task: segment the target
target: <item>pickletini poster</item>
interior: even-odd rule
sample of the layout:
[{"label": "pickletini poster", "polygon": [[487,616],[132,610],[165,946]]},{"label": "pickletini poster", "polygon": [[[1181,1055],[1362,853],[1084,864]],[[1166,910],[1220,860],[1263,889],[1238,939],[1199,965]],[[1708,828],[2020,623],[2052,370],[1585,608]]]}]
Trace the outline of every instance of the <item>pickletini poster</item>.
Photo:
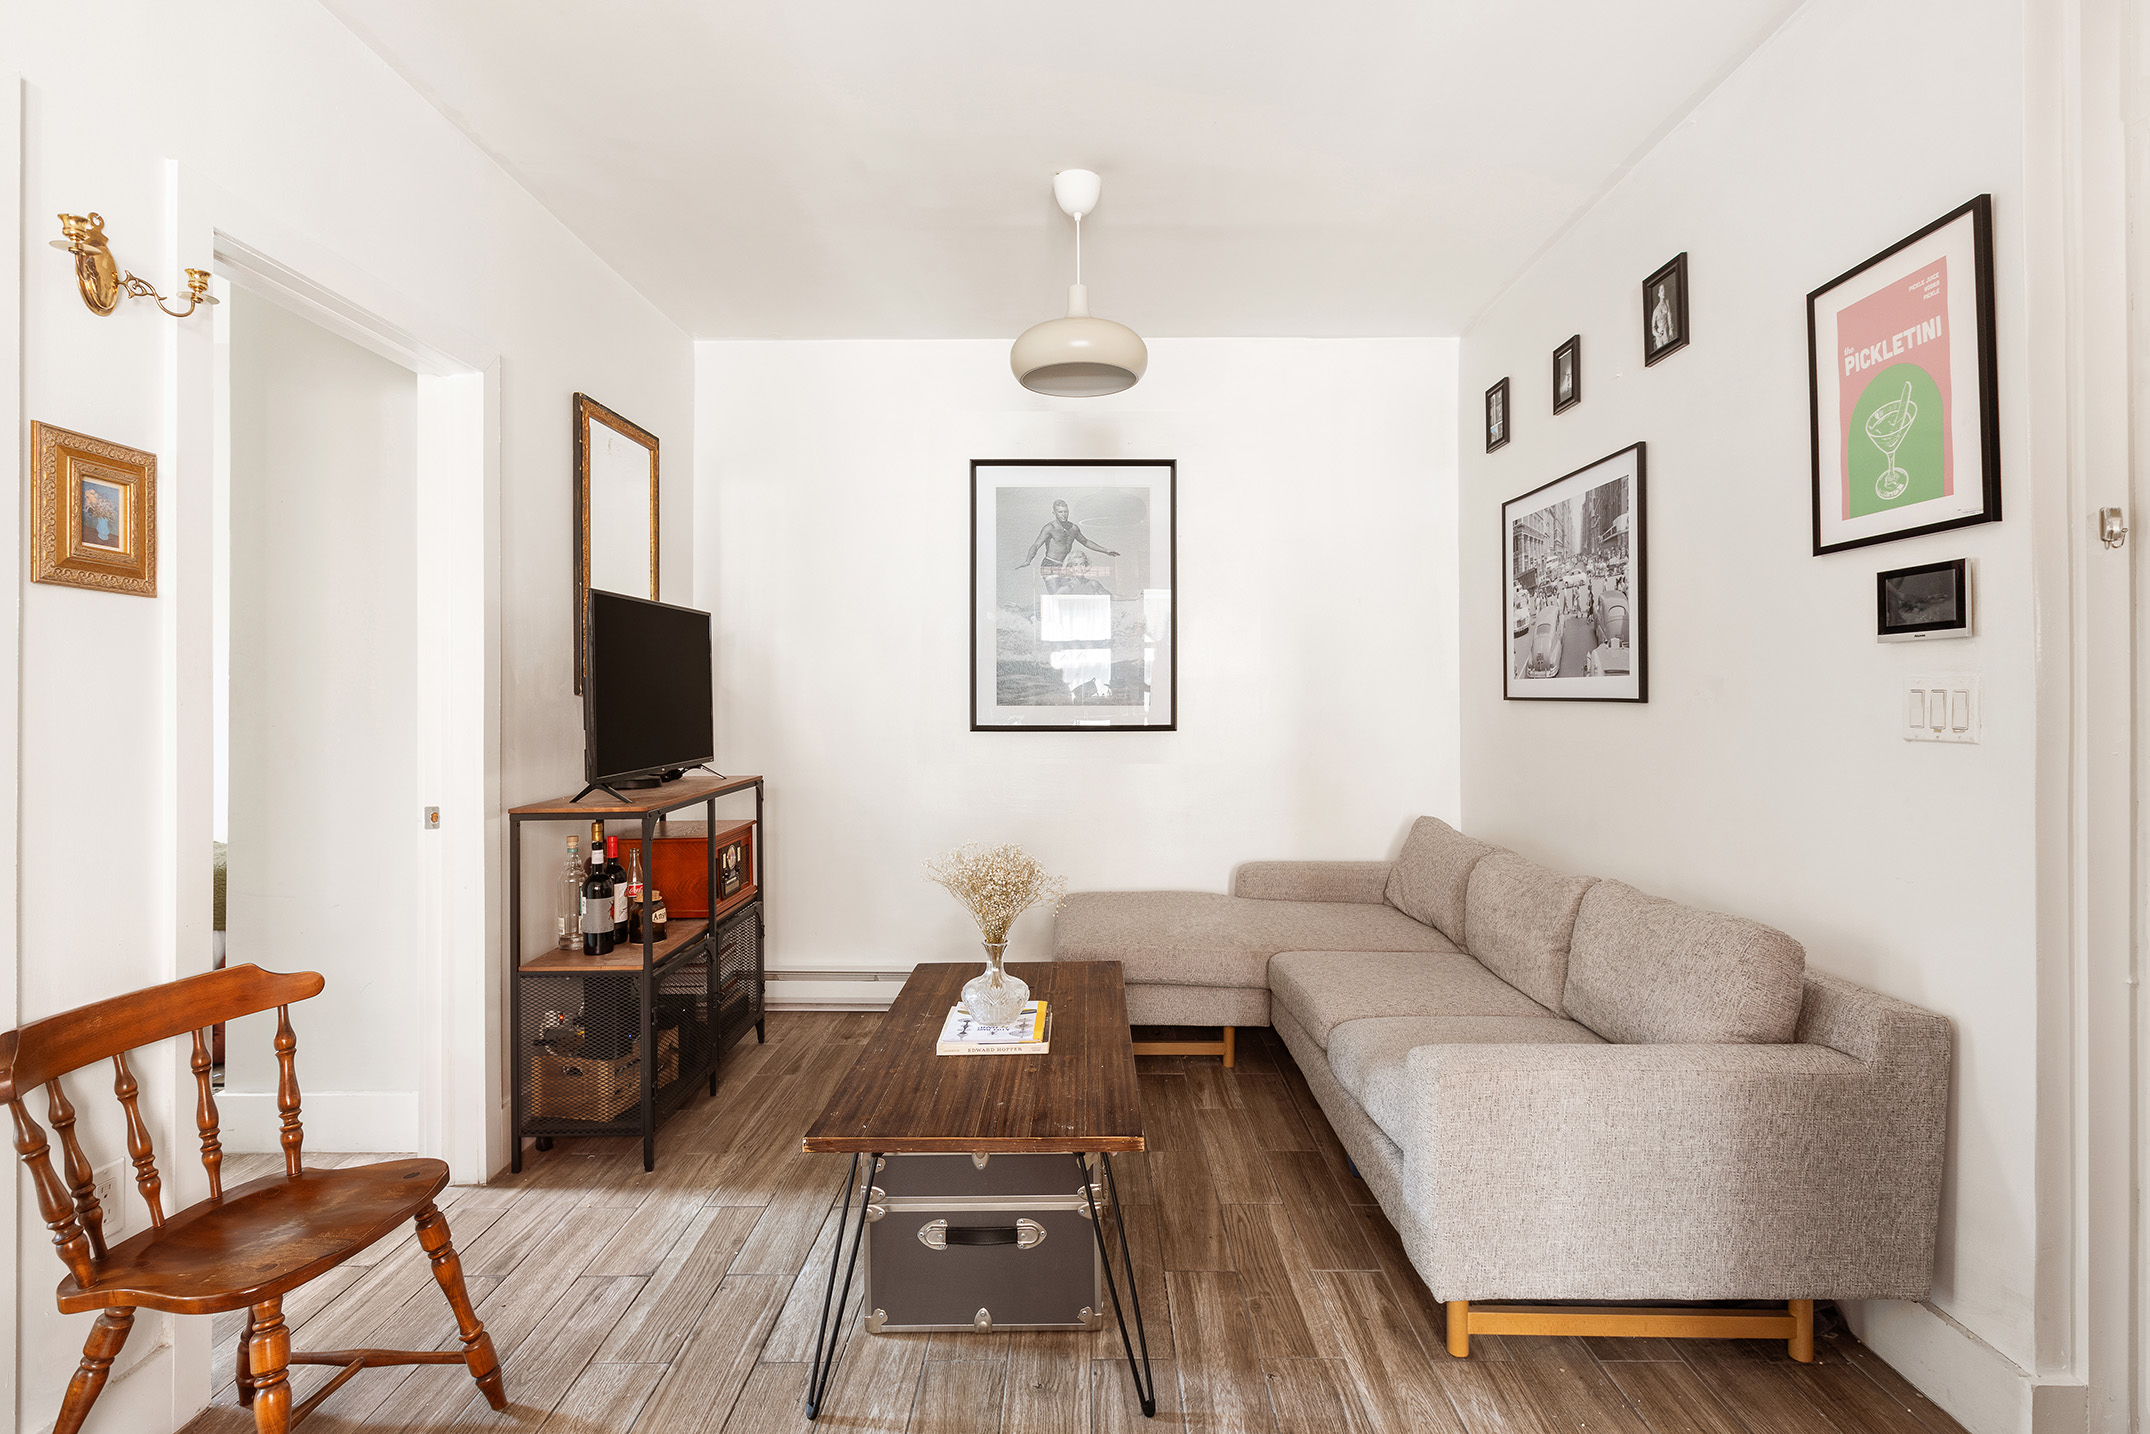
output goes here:
[{"label": "pickletini poster", "polygon": [[1985,208],[1975,203],[1809,296],[1815,418],[1815,549],[1822,552],[1998,517],[1998,489],[1990,430],[1990,252],[1981,223]]}]

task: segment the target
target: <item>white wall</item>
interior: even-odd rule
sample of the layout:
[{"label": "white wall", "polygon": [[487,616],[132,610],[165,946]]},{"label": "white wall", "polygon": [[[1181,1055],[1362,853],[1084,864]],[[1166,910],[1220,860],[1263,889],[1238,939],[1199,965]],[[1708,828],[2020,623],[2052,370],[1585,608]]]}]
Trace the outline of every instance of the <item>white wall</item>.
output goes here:
[{"label": "white wall", "polygon": [[[1512,375],[1515,440],[1490,456],[1475,434],[1463,444],[1463,804],[1467,830],[1546,862],[1777,924],[1805,942],[1810,963],[1945,1013],[1956,1025],[1954,1092],[1940,1260],[1930,1305],[1854,1311],[1871,1343],[1980,1434],[2028,1420],[2028,1378],[2041,1364],[2035,1319],[2038,951],[2034,665],[2041,630],[2033,590],[2025,303],[2023,7],[2012,0],[1812,0],[1466,331],[1459,393],[1474,424],[1486,386]],[[1817,558],[1811,552],[1805,293],[1980,192],[1994,194],[2005,522]],[[1498,542],[1500,502],[1636,440],[1648,441],[1650,703],[1636,707],[1502,701],[1503,628]],[[1873,638],[1875,572],[1959,555],[1972,558],[1979,635],[1943,645],[1878,645]],[[1898,735],[1907,673],[1970,670],[1983,676],[1983,745],[1912,745]],[[1689,252],[1694,342],[1653,368],[1642,367],[1641,279],[1680,250]],[[1585,401],[1559,417],[1550,413],[1550,351],[1581,331]]]},{"label": "white wall", "polygon": [[[99,319],[76,298],[66,257],[46,247],[60,212],[101,211],[121,263],[172,289],[180,265],[206,266],[218,232],[234,237],[391,322],[496,374],[489,462],[497,473],[497,534],[470,520],[449,559],[495,572],[499,628],[497,797],[500,805],[551,794],[579,772],[579,710],[570,685],[570,394],[583,389],[660,435],[666,451],[664,568],[684,598],[691,569],[692,350],[689,341],[322,9],[292,0],[207,0],[183,15],[148,0],[118,0],[97,10],[96,43],[86,45],[79,7],[0,5],[0,55],[23,76],[21,265],[0,271],[0,286],[21,286],[22,414],[157,452],[160,459],[160,596],[152,601],[35,584],[22,587],[20,772],[21,904],[20,1014],[26,1019],[207,967],[209,950],[210,704],[209,488],[213,367],[208,318],[174,321],[137,302]],[[177,1428],[206,1397],[206,1321],[140,1322],[91,1429]],[[15,1262],[17,1416],[26,1430],[49,1425],[89,1324],[54,1313],[49,1239],[34,1218],[23,1220]],[[190,1197],[191,1087],[175,1112],[176,1057],[142,1063],[170,1200]],[[498,918],[486,938],[446,954],[454,970],[498,972]],[[100,1163],[122,1150],[109,1102],[100,1100],[88,1139]],[[450,1058],[477,1060],[488,1034],[481,1009],[456,1028]],[[316,1028],[341,1010],[335,986],[297,1019]],[[464,821],[483,825],[498,847],[495,811],[467,809]]]},{"label": "white wall", "polygon": [[[231,746],[245,758],[231,769],[227,959],[274,968],[299,963],[324,975],[336,997],[333,1020],[300,1011],[309,1140],[322,1150],[401,1150],[414,1144],[419,1125],[419,1029],[410,1016],[420,971],[410,933],[418,916],[419,843],[433,838],[418,821],[416,648],[417,394],[416,375],[240,287],[231,294]],[[273,1012],[229,1025],[224,1108],[227,1150],[278,1150]]]},{"label": "white wall", "polygon": [[[1113,399],[1070,401],[1030,396],[1009,375],[1006,344],[991,342],[705,342],[698,344],[696,601],[717,611],[719,764],[770,778],[771,959],[776,968],[906,970],[920,960],[971,960],[977,934],[954,901],[921,878],[921,861],[964,840],[1019,841],[1077,888],[1161,887],[1223,890],[1236,862],[1267,857],[1385,857],[1417,813],[1454,814],[1458,791],[1455,706],[1453,341],[1154,340],[1148,376]],[[973,457],[1170,457],[1178,460],[1178,732],[971,733],[967,714],[969,469]],[[1036,959],[1049,949],[1050,921],[1033,914],[1015,927],[1015,956]],[[872,988],[773,986],[772,998],[871,996]]]}]

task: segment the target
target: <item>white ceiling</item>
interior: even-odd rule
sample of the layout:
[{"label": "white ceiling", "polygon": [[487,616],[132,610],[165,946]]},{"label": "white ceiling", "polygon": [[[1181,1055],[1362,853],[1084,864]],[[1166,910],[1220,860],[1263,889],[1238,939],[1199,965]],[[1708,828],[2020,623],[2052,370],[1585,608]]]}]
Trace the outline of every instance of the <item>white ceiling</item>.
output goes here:
[{"label": "white ceiling", "polygon": [[1072,228],[1049,197],[1053,170],[1087,166],[1105,176],[1099,213],[1083,227],[1092,309],[1152,336],[1455,335],[1577,212],[1797,8],[1797,0],[1100,0],[1077,6],[1010,0],[327,0],[323,3],[684,328],[701,337],[1006,337],[1059,311],[1072,262]]}]

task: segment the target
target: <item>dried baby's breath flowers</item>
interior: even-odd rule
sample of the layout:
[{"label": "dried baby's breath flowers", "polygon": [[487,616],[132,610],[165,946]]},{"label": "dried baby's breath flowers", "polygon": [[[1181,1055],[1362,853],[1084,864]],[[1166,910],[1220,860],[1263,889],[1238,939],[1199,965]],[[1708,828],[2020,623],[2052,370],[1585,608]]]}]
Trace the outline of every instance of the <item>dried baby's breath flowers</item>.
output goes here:
[{"label": "dried baby's breath flowers", "polygon": [[1035,905],[1058,909],[1066,891],[1066,878],[1048,875],[1037,861],[1013,843],[987,847],[973,841],[926,863],[926,877],[950,891],[969,911],[987,943],[1003,943],[1014,920]]}]

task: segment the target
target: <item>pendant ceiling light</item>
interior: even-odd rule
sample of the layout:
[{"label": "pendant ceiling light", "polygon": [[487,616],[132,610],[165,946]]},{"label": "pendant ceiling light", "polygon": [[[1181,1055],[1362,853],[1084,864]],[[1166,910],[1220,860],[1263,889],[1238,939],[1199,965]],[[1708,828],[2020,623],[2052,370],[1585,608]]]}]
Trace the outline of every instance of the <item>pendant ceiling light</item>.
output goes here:
[{"label": "pendant ceiling light", "polygon": [[1011,349],[1011,367],[1020,384],[1036,393],[1066,397],[1090,397],[1117,393],[1134,385],[1146,370],[1147,352],[1141,337],[1125,325],[1091,316],[1081,275],[1080,220],[1095,209],[1102,186],[1098,174],[1085,170],[1065,170],[1054,175],[1054,194],[1060,208],[1076,221],[1075,282],[1070,286],[1066,316],[1034,325],[1019,336]]}]

